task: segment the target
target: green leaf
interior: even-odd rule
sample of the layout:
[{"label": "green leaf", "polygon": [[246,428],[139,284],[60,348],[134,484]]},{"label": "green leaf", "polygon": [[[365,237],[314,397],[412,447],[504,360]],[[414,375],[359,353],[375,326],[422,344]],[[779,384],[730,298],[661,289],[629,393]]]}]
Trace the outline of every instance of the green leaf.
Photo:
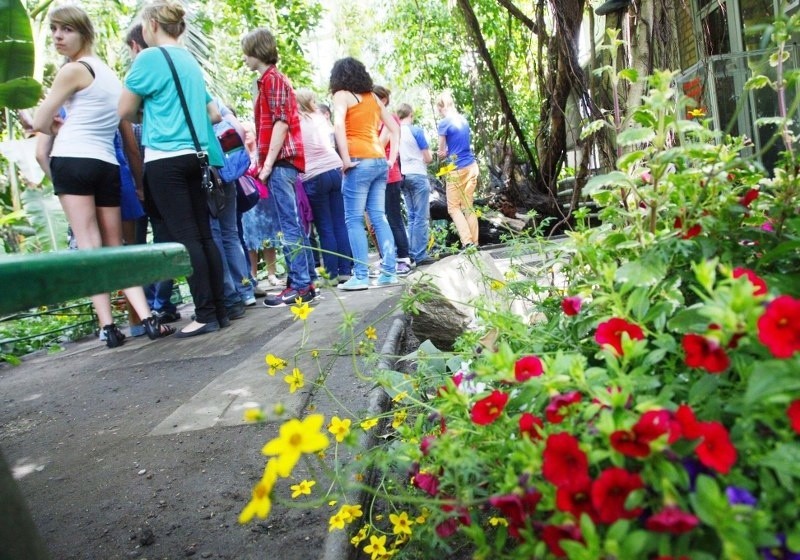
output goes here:
[{"label": "green leaf", "polygon": [[[57,197],[38,189],[26,189],[21,196],[23,207],[29,221],[36,231],[35,243],[40,251],[54,251],[66,248],[67,221]],[[30,244],[30,240],[26,240],[26,245]]]},{"label": "green leaf", "polygon": [[768,403],[769,399],[777,395],[790,395],[800,393],[800,377],[791,366],[791,362],[783,360],[763,361],[758,368],[751,373],[744,397],[744,403],[746,408],[761,407]]},{"label": "green leaf", "polygon": [[655,136],[654,130],[648,127],[643,127],[639,128],[630,128],[623,131],[617,136],[617,141],[620,146],[627,146],[646,143],[649,143]]},{"label": "green leaf", "polygon": [[665,277],[666,273],[666,267],[661,263],[645,262],[647,261],[629,261],[618,269],[615,276],[615,281],[630,286],[653,286]]},{"label": "green leaf", "polygon": [[589,123],[581,129],[580,139],[582,140],[596,133],[609,124],[604,120],[596,120]]},{"label": "green leaf", "polygon": [[794,486],[790,478],[800,479],[800,449],[797,445],[781,443],[776,446],[774,450],[765,456],[759,464],[773,469],[784,486],[791,491]]},{"label": "green leaf", "polygon": [[708,397],[716,392],[719,386],[719,376],[707,374],[699,378],[698,381],[692,384],[689,394],[689,404],[694,405],[700,404]]},{"label": "green leaf", "polygon": [[32,76],[34,67],[34,48],[30,20],[24,6],[20,0],[0,0],[0,50],[0,84],[22,77]]},{"label": "green leaf", "polygon": [[751,77],[744,85],[744,89],[760,89],[769,86],[770,82],[769,78],[763,75]]},{"label": "green leaf", "polygon": [[669,329],[680,333],[697,332],[703,331],[708,327],[709,321],[707,317],[703,312],[701,307],[692,307],[682,310],[677,313],[668,321],[667,325]]},{"label": "green leaf", "polygon": [[696,493],[691,495],[691,500],[695,511],[700,519],[709,526],[716,527],[718,519],[726,517],[729,507],[726,498],[722,494],[716,481],[712,478],[706,475],[701,475],[697,478],[696,485]]},{"label": "green leaf", "polygon": [[4,83],[0,83],[0,107],[6,107],[12,109],[23,109],[31,107],[37,104],[41,96],[42,87],[41,84],[31,77],[21,77]]},{"label": "green leaf", "polygon": [[625,68],[618,73],[619,79],[624,79],[632,83],[638,82],[639,76],[638,71],[632,68]]},{"label": "green leaf", "polygon": [[617,164],[619,168],[624,170],[628,168],[642,160],[646,156],[646,152],[642,150],[635,151],[624,154],[617,160]]},{"label": "green leaf", "polygon": [[622,543],[620,558],[646,558],[645,551],[649,549],[649,545],[653,543],[650,533],[642,530],[630,532]]}]

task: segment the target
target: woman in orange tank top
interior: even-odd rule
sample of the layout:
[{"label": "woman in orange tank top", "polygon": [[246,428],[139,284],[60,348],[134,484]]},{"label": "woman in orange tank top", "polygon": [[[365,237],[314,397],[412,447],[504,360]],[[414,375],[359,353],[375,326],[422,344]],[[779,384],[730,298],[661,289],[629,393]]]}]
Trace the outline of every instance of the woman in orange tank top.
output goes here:
[{"label": "woman in orange tank top", "polygon": [[[334,134],[343,165],[344,177],[342,187],[345,209],[345,220],[354,261],[353,276],[338,288],[347,291],[364,290],[369,287],[368,269],[369,261],[367,237],[364,227],[364,211],[368,215],[375,232],[382,256],[381,273],[376,283],[380,286],[399,284],[396,273],[396,249],[393,236],[385,214],[385,194],[388,169],[396,161],[399,142],[399,129],[387,108],[380,103],[372,92],[373,81],[361,62],[350,57],[336,61],[331,72],[330,87],[333,98]],[[392,149],[387,160],[378,135],[378,125],[382,121],[389,132]]]}]

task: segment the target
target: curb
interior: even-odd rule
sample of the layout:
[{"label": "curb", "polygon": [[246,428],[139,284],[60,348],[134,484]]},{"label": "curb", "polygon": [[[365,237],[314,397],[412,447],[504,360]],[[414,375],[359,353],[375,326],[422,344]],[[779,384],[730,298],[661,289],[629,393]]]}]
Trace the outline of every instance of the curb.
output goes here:
[{"label": "curb", "polygon": [[[389,369],[393,368],[402,337],[407,326],[407,318],[403,315],[395,317],[380,352],[381,356],[378,365],[378,369]],[[322,560],[349,560],[358,556],[358,550],[350,545],[350,532],[346,529],[338,531],[330,532],[325,540]],[[369,404],[367,415],[371,417],[383,414],[391,407],[391,401],[385,391],[380,386],[376,386],[369,392]],[[371,430],[361,435],[356,451],[370,449],[378,444],[378,430]],[[365,491],[356,491],[347,497],[347,503],[360,504],[364,505],[368,497]],[[368,482],[373,480],[373,472],[368,472],[365,477]]]}]

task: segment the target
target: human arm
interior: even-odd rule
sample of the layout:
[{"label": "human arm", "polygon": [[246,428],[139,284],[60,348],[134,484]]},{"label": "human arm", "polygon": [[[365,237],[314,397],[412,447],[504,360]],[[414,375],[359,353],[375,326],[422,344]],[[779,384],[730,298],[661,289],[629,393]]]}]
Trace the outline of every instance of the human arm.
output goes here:
[{"label": "human arm", "polygon": [[289,127],[286,122],[279,120],[274,123],[271,137],[264,163],[261,168],[259,174],[259,179],[265,184],[271,172],[274,164],[283,146]]},{"label": "human arm", "polygon": [[135,134],[131,123],[124,120],[120,122],[119,129],[123,147],[130,170],[135,184],[137,196],[141,202],[144,200],[143,169],[143,160]]},{"label": "human arm", "polygon": [[118,106],[118,114],[121,119],[128,121],[135,122],[139,122],[140,109],[142,102],[142,98],[125,87],[124,87],[121,94]]},{"label": "human arm", "polygon": [[50,91],[36,112],[33,119],[33,130],[50,135],[56,135],[64,120],[58,117],[58,112],[64,104],[74,93],[87,87],[92,83],[93,79],[87,68],[78,62],[65,64],[57,73]]},{"label": "human arm", "polygon": [[216,124],[222,121],[222,116],[217,106],[216,102],[212,100],[207,103],[207,108],[208,114],[212,124]]},{"label": "human arm", "polygon": [[389,168],[393,167],[397,159],[400,139],[400,127],[389,110],[376,97],[377,102],[381,108],[381,119],[384,124],[384,130],[388,129],[390,150],[389,156],[387,158]]},{"label": "human arm", "polygon": [[424,164],[430,164],[433,159],[427,140],[422,129],[417,126],[412,126],[410,129],[412,134],[421,153]]},{"label": "human arm", "polygon": [[36,159],[39,165],[47,177],[52,180],[50,165],[50,155],[53,145],[54,137],[45,133],[38,133],[35,154]]},{"label": "human arm", "polygon": [[439,144],[437,154],[440,159],[444,159],[447,155],[448,152],[446,138],[444,135],[439,135]]},{"label": "human arm", "polygon": [[342,90],[335,93],[333,97],[334,136],[338,151],[343,163],[343,172],[347,172],[348,170],[356,165],[350,158],[347,140],[345,122],[348,106],[348,93]]}]

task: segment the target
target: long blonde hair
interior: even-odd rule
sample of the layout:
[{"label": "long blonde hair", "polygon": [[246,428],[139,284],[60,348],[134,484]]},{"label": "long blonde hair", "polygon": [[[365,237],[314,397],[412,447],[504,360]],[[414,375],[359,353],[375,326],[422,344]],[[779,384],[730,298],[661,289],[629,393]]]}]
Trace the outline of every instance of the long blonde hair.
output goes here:
[{"label": "long blonde hair", "polygon": [[316,96],[312,91],[305,89],[301,89],[296,92],[296,98],[298,109],[301,113],[310,114],[315,113],[317,110]]}]

